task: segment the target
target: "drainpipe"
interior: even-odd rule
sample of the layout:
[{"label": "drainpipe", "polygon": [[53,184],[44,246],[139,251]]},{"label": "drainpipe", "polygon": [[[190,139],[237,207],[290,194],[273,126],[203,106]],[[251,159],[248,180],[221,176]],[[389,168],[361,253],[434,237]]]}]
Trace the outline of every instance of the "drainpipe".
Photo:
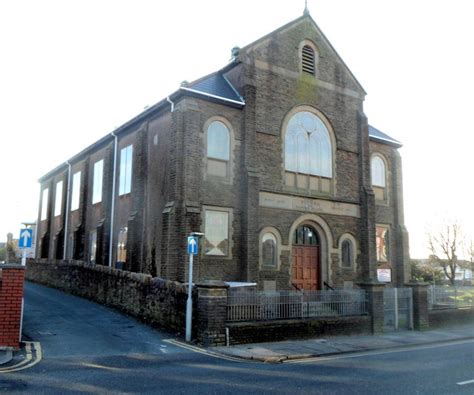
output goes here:
[{"label": "drainpipe", "polygon": [[66,165],[68,165],[68,170],[67,191],[66,203],[65,212],[65,217],[64,238],[64,243],[63,260],[67,260],[67,250],[68,232],[69,220],[68,222],[69,216],[70,192],[71,192],[71,169],[72,165],[67,161],[66,160]]},{"label": "drainpipe", "polygon": [[171,105],[171,112],[174,112],[174,107],[175,103],[172,101],[171,101],[169,96],[168,95],[166,99]]},{"label": "drainpipe", "polygon": [[111,203],[110,226],[109,252],[108,263],[108,267],[112,267],[113,242],[114,217],[115,205],[116,180],[117,148],[118,150],[117,144],[117,136],[113,131],[110,135],[114,137],[114,148],[113,169],[112,192]]}]

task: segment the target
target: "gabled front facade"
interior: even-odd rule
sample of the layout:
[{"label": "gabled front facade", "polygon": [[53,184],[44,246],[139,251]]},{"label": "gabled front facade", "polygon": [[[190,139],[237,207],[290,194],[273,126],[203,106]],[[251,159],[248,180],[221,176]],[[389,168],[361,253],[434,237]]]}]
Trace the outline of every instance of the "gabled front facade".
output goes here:
[{"label": "gabled front facade", "polygon": [[408,240],[403,218],[401,162],[398,150],[400,143],[369,125],[363,111],[365,92],[309,15],[305,15],[242,49],[234,49],[231,63],[217,72],[185,86],[43,177],[39,217],[38,257],[54,259],[80,259],[180,281],[186,281],[186,236],[193,231],[204,233],[194,269],[195,281],[214,280],[257,283],[259,288],[267,290],[300,289],[351,288],[362,282],[381,280],[400,285],[407,281]]}]

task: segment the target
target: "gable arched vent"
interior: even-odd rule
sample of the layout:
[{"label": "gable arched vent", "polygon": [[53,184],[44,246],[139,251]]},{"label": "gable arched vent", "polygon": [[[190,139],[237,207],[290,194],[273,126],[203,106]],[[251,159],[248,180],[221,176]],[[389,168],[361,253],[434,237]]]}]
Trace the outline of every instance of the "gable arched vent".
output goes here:
[{"label": "gable arched vent", "polygon": [[302,71],[308,73],[312,75],[315,75],[315,53],[314,49],[310,46],[308,45],[304,45],[302,49]]}]

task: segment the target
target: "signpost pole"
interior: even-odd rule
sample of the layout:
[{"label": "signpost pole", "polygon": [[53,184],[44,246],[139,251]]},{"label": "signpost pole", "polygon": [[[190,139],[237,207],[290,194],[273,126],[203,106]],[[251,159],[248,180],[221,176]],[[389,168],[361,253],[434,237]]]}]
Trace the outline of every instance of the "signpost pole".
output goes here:
[{"label": "signpost pole", "polygon": [[193,268],[193,251],[189,255],[189,266],[188,270],[189,274],[188,285],[188,294],[186,310],[186,324],[185,339],[187,342],[191,342],[191,336],[192,314],[192,290]]},{"label": "signpost pole", "polygon": [[26,266],[26,248],[23,248],[22,259],[21,264],[22,266]]}]

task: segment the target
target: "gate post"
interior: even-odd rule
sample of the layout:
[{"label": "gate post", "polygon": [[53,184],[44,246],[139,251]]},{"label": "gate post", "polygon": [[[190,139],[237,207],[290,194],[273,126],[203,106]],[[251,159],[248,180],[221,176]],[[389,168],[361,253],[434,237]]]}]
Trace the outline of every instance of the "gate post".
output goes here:
[{"label": "gate post", "polygon": [[226,345],[226,339],[227,301],[227,291],[229,286],[223,282],[217,281],[208,281],[208,282],[197,284],[197,310],[195,326],[197,330],[196,335],[198,342],[205,346],[218,345]]},{"label": "gate post", "polygon": [[429,321],[428,298],[428,288],[429,284],[425,283],[409,283],[405,286],[412,288],[413,302],[413,326],[415,330],[424,330],[429,328]]},{"label": "gate post", "polygon": [[376,282],[372,282],[370,283],[359,283],[358,285],[367,292],[368,300],[368,312],[371,317],[371,330],[373,334],[383,333],[384,329],[384,295],[383,291],[385,284]]}]

